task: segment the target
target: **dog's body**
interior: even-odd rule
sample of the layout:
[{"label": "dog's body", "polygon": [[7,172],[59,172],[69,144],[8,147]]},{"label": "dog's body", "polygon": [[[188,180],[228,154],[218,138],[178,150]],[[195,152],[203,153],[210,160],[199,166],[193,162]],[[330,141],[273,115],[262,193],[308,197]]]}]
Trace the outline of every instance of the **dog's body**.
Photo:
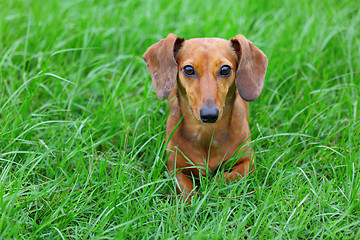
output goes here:
[{"label": "dog's body", "polygon": [[192,180],[189,176],[206,175],[206,169],[213,170],[219,168],[235,155],[241,152],[245,153],[240,157],[236,158],[231,172],[225,172],[224,177],[227,182],[238,177],[248,174],[252,169],[253,165],[252,150],[248,145],[251,140],[248,119],[248,101],[253,101],[260,95],[263,85],[267,63],[267,57],[249,41],[240,34],[229,41],[216,38],[203,38],[186,40],[179,38],[173,34],[169,34],[167,38],[151,46],[146,52],[143,57],[146,62],[159,98],[169,97],[170,113],[167,123],[167,130],[166,139],[169,140],[167,148],[170,152],[168,160],[168,168],[170,172],[175,174],[178,182],[178,190],[183,193],[185,197],[190,196],[195,192]]}]

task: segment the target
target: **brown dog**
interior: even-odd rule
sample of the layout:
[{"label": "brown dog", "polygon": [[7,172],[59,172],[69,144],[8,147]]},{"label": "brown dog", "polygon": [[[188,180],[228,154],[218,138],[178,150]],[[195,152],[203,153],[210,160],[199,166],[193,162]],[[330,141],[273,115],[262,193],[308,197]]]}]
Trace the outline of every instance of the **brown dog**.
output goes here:
[{"label": "brown dog", "polygon": [[[191,176],[206,175],[207,168],[212,171],[221,167],[228,161],[232,161],[232,169],[224,174],[225,182],[244,176],[253,170],[252,150],[248,145],[251,140],[248,119],[248,102],[254,100],[260,95],[263,85],[267,64],[267,58],[263,53],[242,35],[238,35],[229,41],[217,38],[202,38],[186,40],[170,33],[166,38],[148,48],[143,56],[159,98],[169,97],[170,115],[167,121],[167,130],[166,139],[169,140],[167,148],[170,152],[168,160],[168,171],[176,175],[178,191],[182,192],[184,197],[192,196],[195,192]],[[246,153],[234,159],[238,152]]]}]

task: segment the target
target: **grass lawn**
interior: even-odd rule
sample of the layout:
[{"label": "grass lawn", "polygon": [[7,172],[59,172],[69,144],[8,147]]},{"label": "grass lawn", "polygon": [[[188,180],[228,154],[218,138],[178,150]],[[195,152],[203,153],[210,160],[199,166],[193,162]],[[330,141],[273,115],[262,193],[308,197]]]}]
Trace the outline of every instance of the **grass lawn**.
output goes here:
[{"label": "grass lawn", "polygon": [[[359,2],[355,0],[244,1],[134,0],[111,1],[77,0],[2,0],[0,4],[0,239],[277,239],[360,239],[360,13]],[[168,112],[166,100],[158,100],[142,57],[147,48],[171,32],[185,38],[202,37],[219,37],[229,39],[241,32],[268,56],[269,64],[263,91],[259,98],[250,104],[250,125],[256,158],[256,172],[240,181],[226,184],[203,178],[199,187],[201,194],[188,207],[176,197],[174,181],[166,174],[165,127]],[[260,190],[240,198],[233,198],[256,190]]]}]

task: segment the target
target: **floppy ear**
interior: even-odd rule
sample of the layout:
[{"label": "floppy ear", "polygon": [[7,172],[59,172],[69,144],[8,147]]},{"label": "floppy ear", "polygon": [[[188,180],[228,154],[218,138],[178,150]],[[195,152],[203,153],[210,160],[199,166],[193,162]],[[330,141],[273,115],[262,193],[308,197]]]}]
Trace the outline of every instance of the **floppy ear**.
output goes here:
[{"label": "floppy ear", "polygon": [[235,52],[238,57],[238,66],[236,72],[236,82],[239,94],[244,100],[249,102],[255,100],[260,94],[262,90],[267,66],[268,62],[266,55],[251,42],[241,35],[238,35],[230,40],[232,46]]},{"label": "floppy ear", "polygon": [[147,49],[143,56],[152,79],[153,84],[155,87],[157,95],[160,99],[167,97],[173,89],[177,77],[178,71],[178,65],[175,58],[176,53],[180,49],[184,39],[178,37],[174,34],[170,33],[167,37],[159,42],[154,44]]}]

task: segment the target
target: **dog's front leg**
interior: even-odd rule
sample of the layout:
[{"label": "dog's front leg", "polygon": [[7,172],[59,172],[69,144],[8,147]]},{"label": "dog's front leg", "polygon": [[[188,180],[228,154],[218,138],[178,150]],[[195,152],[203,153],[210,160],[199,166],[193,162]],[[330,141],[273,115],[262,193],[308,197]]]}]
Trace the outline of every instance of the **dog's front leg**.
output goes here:
[{"label": "dog's front leg", "polygon": [[197,192],[194,190],[194,186],[192,181],[189,177],[185,175],[183,171],[176,166],[175,167],[175,162],[177,160],[178,163],[186,160],[184,159],[178,155],[176,160],[175,159],[175,157],[176,153],[172,152],[169,157],[168,160],[168,169],[170,174],[175,177],[177,190],[181,195],[183,200],[187,200],[185,199],[190,198]]},{"label": "dog's front leg", "polygon": [[[235,180],[239,180],[245,176],[250,173],[254,170],[253,161],[250,160],[252,159],[251,154],[249,157],[249,155],[241,158],[240,157],[239,163],[234,166],[232,170],[232,171],[224,173],[224,178],[227,184],[230,181]],[[251,166],[250,167],[250,163],[251,161]]]},{"label": "dog's front leg", "polygon": [[180,193],[183,200],[190,199],[196,192],[194,189],[193,183],[191,179],[185,175],[182,171],[178,171],[176,174],[176,176],[177,184],[176,182],[178,192]]}]

